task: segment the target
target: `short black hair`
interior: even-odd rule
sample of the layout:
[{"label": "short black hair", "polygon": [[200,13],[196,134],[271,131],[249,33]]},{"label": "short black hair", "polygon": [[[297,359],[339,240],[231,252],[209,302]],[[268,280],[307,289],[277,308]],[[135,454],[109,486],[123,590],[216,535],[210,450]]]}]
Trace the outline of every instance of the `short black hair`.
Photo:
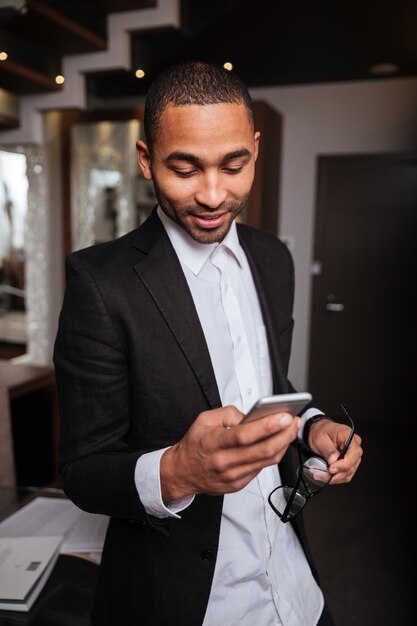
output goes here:
[{"label": "short black hair", "polygon": [[250,124],[254,129],[254,109],[252,100],[247,87],[239,77],[232,71],[226,70],[222,66],[211,63],[199,61],[187,61],[170,66],[157,77],[151,85],[146,98],[144,117],[144,128],[146,140],[150,150],[154,144],[156,135],[160,127],[160,121],[163,113],[167,106],[207,105],[223,103],[242,104],[246,107]]}]

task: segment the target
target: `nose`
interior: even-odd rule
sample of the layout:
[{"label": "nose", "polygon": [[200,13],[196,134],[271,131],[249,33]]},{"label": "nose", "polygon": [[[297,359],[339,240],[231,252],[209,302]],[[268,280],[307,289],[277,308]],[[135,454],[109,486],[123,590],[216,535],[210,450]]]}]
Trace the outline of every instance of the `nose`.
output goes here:
[{"label": "nose", "polygon": [[227,198],[227,190],[220,174],[216,172],[206,172],[199,180],[199,184],[195,195],[195,199],[199,204],[211,209],[215,209],[221,205]]}]

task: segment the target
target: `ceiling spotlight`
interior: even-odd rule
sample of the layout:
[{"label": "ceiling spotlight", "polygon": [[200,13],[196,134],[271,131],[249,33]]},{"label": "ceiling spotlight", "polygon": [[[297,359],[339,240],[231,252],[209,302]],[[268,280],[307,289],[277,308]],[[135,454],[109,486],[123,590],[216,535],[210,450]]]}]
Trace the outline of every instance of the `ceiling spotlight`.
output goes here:
[{"label": "ceiling spotlight", "polygon": [[64,76],[60,75],[58,75],[55,77],[55,81],[58,85],[62,85],[65,81],[65,80]]},{"label": "ceiling spotlight", "polygon": [[382,76],[391,75],[395,74],[399,72],[399,68],[398,64],[389,62],[390,63],[381,63],[375,64],[369,67],[369,73],[376,76]]},{"label": "ceiling spotlight", "polygon": [[223,65],[224,69],[231,71],[233,68],[233,64],[230,62],[225,62]]},{"label": "ceiling spotlight", "polygon": [[138,69],[137,71],[136,69],[135,76],[138,78],[142,78],[146,75],[145,74],[144,70],[140,69]]},{"label": "ceiling spotlight", "polygon": [[6,52],[2,51],[0,53],[0,61],[4,61],[8,58],[8,54]]}]

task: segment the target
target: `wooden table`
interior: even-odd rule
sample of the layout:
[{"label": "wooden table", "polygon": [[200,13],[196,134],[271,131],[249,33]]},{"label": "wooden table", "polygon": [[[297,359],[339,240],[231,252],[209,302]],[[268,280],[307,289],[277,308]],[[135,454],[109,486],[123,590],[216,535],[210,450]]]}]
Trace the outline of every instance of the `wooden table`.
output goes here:
[{"label": "wooden table", "polygon": [[[28,625],[33,626],[91,626],[91,620],[90,616],[99,568],[97,564],[85,558],[66,554],[59,556],[58,560],[44,587],[34,605],[28,613],[18,613],[14,611],[0,611],[0,626]],[[37,489],[20,486],[18,487],[0,487],[0,521],[37,497],[46,497],[59,498],[66,497],[62,490],[56,489]]]},{"label": "wooden table", "polygon": [[16,485],[16,480],[12,418],[12,400],[24,396],[38,390],[50,389],[53,394],[52,428],[53,440],[52,460],[55,474],[57,470],[58,412],[56,397],[55,374],[53,367],[20,363],[14,364],[7,360],[0,360],[0,482],[0,486]]}]

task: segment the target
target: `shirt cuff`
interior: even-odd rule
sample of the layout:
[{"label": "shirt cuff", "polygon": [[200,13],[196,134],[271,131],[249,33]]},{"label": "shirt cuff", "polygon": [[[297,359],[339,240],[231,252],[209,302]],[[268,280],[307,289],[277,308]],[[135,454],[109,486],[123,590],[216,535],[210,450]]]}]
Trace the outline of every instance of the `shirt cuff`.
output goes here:
[{"label": "shirt cuff", "polygon": [[318,415],[324,415],[324,413],[318,409],[316,408],[311,407],[305,411],[300,417],[301,417],[302,423],[300,428],[298,432],[298,439],[302,441],[303,441],[304,426],[309,419]]},{"label": "shirt cuff", "polygon": [[134,475],[135,485],[141,501],[145,509],[148,514],[158,518],[174,517],[180,519],[179,513],[190,505],[194,499],[194,496],[190,496],[165,504],[162,499],[160,479],[160,460],[163,454],[169,447],[141,455],[136,463]]}]

